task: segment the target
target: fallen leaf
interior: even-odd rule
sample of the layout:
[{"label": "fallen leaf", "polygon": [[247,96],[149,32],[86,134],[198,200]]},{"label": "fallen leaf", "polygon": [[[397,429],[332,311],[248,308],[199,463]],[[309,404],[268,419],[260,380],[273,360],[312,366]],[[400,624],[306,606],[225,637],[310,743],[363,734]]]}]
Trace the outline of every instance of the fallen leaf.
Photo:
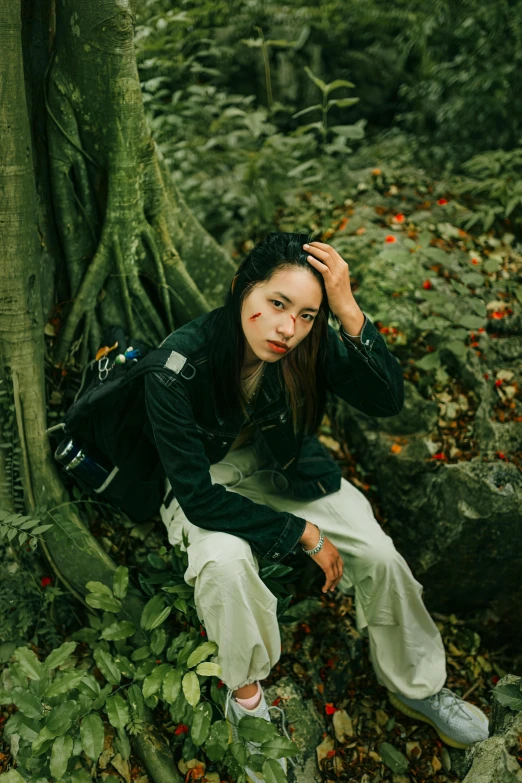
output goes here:
[{"label": "fallen leaf", "polygon": [[415,741],[411,741],[406,743],[406,756],[410,759],[418,759],[422,752],[419,742]]},{"label": "fallen leaf", "polygon": [[434,771],[434,773],[437,773],[442,767],[441,761],[435,756],[431,759],[431,765]]},{"label": "fallen leaf", "polygon": [[329,751],[334,750],[334,740],[331,736],[327,736],[316,748],[317,761],[320,768],[322,760],[328,756]]},{"label": "fallen leaf", "polygon": [[131,783],[131,775],[130,766],[128,760],[123,759],[120,753],[114,755],[111,761],[112,766],[116,769],[121,776],[125,779],[126,783]]},{"label": "fallen leaf", "polygon": [[344,709],[338,709],[333,716],[333,723],[336,739],[343,744],[347,738],[352,737],[354,733],[352,721],[350,717]]},{"label": "fallen leaf", "polygon": [[381,709],[377,709],[375,714],[376,718],[376,720],[379,726],[384,727],[388,721],[389,718],[387,714]]},{"label": "fallen leaf", "polygon": [[409,765],[408,759],[390,743],[384,742],[379,747],[379,752],[383,762],[393,772],[400,773],[404,772],[408,769]]}]

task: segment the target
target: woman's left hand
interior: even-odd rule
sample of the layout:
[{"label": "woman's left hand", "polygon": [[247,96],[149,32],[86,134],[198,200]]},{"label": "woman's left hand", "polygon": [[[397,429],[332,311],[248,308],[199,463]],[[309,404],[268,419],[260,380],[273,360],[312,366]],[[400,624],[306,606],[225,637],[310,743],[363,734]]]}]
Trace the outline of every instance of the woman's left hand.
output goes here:
[{"label": "woman's left hand", "polygon": [[341,318],[342,314],[351,308],[355,302],[350,283],[349,267],[347,263],[331,245],[314,240],[310,245],[303,245],[304,250],[312,255],[307,255],[307,261],[322,273],[330,309],[336,317]]}]

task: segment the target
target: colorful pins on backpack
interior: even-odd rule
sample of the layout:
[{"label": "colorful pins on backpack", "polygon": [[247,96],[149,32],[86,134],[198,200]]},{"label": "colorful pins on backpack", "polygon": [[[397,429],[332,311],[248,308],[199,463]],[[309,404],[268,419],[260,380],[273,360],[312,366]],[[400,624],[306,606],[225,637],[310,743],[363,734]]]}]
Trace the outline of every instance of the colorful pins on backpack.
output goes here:
[{"label": "colorful pins on backpack", "polygon": [[116,342],[112,347],[106,346],[99,348],[97,352],[95,357],[95,361],[98,361],[106,356],[113,350],[118,347],[118,342]]}]

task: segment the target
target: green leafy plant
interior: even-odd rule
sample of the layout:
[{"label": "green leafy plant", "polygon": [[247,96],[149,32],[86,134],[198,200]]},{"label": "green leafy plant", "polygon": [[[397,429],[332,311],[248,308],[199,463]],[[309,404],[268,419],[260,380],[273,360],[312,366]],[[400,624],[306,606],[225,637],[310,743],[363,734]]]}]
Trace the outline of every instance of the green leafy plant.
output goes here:
[{"label": "green leafy plant", "polygon": [[462,225],[467,230],[476,225],[487,231],[497,222],[511,218],[514,233],[519,236],[522,228],[522,186],[521,182],[522,164],[522,146],[511,150],[492,150],[475,156],[462,164],[462,170],[470,176],[458,180],[452,185],[452,190],[457,194],[471,197],[472,203],[471,215],[462,217]]},{"label": "green leafy plant", "polygon": [[[359,97],[330,99],[330,93],[342,87],[349,88],[355,88],[354,83],[341,79],[337,79],[328,84],[313,74],[310,68],[306,66],[304,70],[313,83],[319,88],[322,94],[322,102],[308,107],[292,115],[294,119],[314,111],[321,111],[321,120],[300,127],[296,133],[301,134],[317,131],[320,137],[320,151],[330,154],[337,152],[352,152],[345,146],[348,139],[363,139],[365,120],[352,125],[345,125],[328,127],[328,113],[332,107],[345,108],[353,106],[360,101]],[[335,135],[335,142],[328,144],[327,142],[329,130]]]},{"label": "green leafy plant", "polygon": [[[150,711],[158,710],[170,716],[163,728],[172,735],[172,748],[177,754],[181,765],[196,758],[239,780],[244,780],[244,765],[259,766],[279,782],[285,779],[274,759],[296,755],[299,751],[291,741],[280,736],[275,726],[259,719],[243,718],[238,725],[239,739],[230,745],[229,730],[223,711],[225,696],[219,680],[221,670],[216,660],[218,645],[202,637],[193,623],[198,623],[192,590],[180,577],[187,564],[187,555],[177,546],[172,554],[170,574],[163,570],[165,562],[159,554],[149,553],[156,570],[142,580],[142,587],[150,596],[137,623],[126,613],[126,597],[140,594],[129,582],[128,568],[121,566],[115,571],[112,587],[97,581],[87,582],[86,604],[95,611],[89,616],[89,626],[73,633],[71,639],[40,660],[33,650],[23,646],[15,649],[12,660],[3,672],[0,702],[18,707],[5,724],[4,736],[10,738],[13,758],[23,779],[31,780],[49,776],[70,783],[81,783],[102,753],[107,731],[114,731],[114,740],[123,759],[129,759],[131,738],[142,732]],[[247,742],[253,740],[262,743],[253,755]],[[189,619],[188,630],[180,631],[184,617]]]}]

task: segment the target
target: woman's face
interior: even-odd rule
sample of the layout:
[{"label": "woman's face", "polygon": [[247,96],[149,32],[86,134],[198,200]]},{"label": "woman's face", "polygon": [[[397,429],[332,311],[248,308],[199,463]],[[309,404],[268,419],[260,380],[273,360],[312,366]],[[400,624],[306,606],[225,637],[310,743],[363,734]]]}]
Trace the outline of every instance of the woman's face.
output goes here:
[{"label": "woman's face", "polygon": [[242,301],[241,322],[245,339],[245,364],[251,366],[258,361],[275,362],[292,350],[309,334],[319,310],[322,299],[322,290],[319,282],[312,273],[300,266],[277,270],[269,280],[257,284]]}]

